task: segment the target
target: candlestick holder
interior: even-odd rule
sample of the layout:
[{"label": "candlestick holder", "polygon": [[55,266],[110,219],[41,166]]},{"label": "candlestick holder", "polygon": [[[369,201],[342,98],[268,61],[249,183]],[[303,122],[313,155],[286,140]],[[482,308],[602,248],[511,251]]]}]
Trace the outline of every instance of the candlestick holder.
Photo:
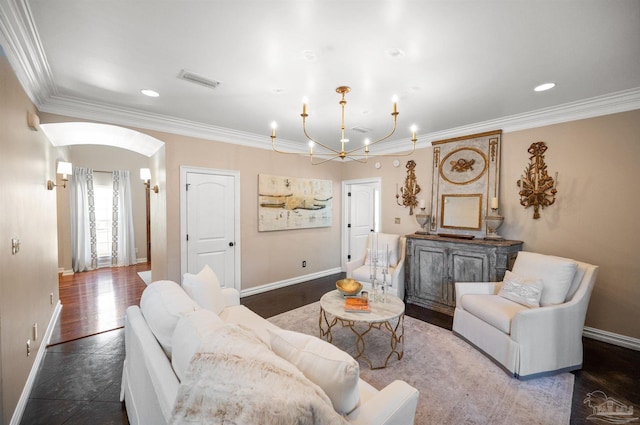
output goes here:
[{"label": "candlestick holder", "polygon": [[423,207],[419,209],[422,211],[416,215],[416,220],[421,227],[422,230],[417,231],[414,233],[419,234],[428,234],[428,230],[424,227],[431,222],[430,221],[430,215],[426,213],[426,208]]},{"label": "candlestick holder", "polygon": [[485,217],[485,221],[487,229],[487,233],[484,239],[499,240],[504,238],[498,234],[497,235],[497,230],[502,224],[505,218],[498,213],[498,208],[491,208],[492,212],[491,214]]}]

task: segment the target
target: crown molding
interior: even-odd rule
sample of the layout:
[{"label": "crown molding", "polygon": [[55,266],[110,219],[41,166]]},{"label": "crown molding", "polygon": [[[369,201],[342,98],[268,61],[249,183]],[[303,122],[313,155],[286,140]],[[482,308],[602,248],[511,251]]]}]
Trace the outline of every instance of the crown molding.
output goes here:
[{"label": "crown molding", "polygon": [[542,109],[495,119],[422,135],[418,137],[420,147],[425,147],[430,145],[432,141],[445,139],[500,129],[505,133],[518,131],[589,118],[640,109],[640,87],[631,89]]},{"label": "crown molding", "polygon": [[[88,102],[80,99],[60,96],[51,96],[38,108],[42,111],[68,116],[143,129],[160,131],[169,133],[263,149],[271,150],[271,144],[268,136],[220,127],[158,114],[147,113],[142,111],[93,102]],[[445,139],[499,129],[506,133],[633,110],[640,109],[640,88],[632,89],[543,109],[440,131],[418,135],[417,149],[429,147],[432,141]],[[390,154],[407,152],[411,142],[409,137],[380,143],[376,150],[381,154]],[[279,147],[284,150],[306,154],[306,143],[279,139]]]},{"label": "crown molding", "polygon": [[56,85],[34,25],[31,12],[26,0],[0,0],[0,42],[11,65],[21,85],[32,102],[38,107],[44,103],[57,92]]}]

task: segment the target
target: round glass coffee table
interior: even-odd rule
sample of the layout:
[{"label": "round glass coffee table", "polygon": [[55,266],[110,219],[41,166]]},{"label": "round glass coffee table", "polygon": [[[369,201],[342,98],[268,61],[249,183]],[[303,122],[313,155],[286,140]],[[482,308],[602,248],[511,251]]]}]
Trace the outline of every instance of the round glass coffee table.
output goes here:
[{"label": "round glass coffee table", "polygon": [[[377,369],[386,368],[391,357],[395,354],[399,361],[403,356],[404,350],[404,316],[405,306],[402,300],[390,294],[386,294],[386,302],[372,301],[370,293],[370,312],[345,312],[345,297],[336,290],[324,294],[320,300],[320,315],[319,320],[320,336],[331,343],[333,339],[332,330],[338,323],[343,327],[349,327],[356,336],[356,354],[353,359],[361,359],[367,363],[371,369]],[[366,347],[364,336],[374,329],[390,332],[390,351],[382,364],[375,366],[366,354]],[[363,323],[365,326],[356,326]]]}]

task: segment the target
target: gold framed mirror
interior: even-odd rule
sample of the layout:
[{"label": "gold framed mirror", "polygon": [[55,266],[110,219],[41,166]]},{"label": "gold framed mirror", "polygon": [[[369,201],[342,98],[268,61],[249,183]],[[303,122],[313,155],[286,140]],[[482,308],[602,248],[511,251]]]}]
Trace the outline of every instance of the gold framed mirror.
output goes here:
[{"label": "gold framed mirror", "polygon": [[491,198],[498,198],[501,130],[433,142],[433,178],[431,215],[432,219],[429,230],[430,234],[444,234],[463,237],[485,238],[486,234],[485,216],[489,215]]}]

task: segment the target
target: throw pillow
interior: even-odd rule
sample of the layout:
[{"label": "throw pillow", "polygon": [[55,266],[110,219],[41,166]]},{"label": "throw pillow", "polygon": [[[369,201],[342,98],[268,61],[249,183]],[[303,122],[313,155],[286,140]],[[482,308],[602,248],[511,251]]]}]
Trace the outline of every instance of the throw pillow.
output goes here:
[{"label": "throw pillow", "polygon": [[377,255],[378,265],[378,267],[382,267],[382,266],[384,259],[384,252],[381,250],[375,251],[377,250],[372,250],[368,247],[365,261],[365,265],[370,266],[372,263],[373,258]]},{"label": "throw pillow", "polygon": [[309,380],[319,386],[329,397],[335,410],[342,414],[347,414],[357,407],[359,400],[359,363],[349,355],[331,344],[316,337],[296,332],[278,329],[276,332],[269,330],[271,337],[271,347],[274,352],[297,367]]},{"label": "throw pillow", "polygon": [[152,283],[145,288],[142,294],[140,302],[140,307],[143,315],[152,332],[169,358],[171,357],[172,347],[172,337],[178,321],[182,315],[192,312],[200,308],[196,302],[188,296],[182,288],[176,282],[168,281],[157,281]]},{"label": "throw pillow", "polygon": [[543,289],[543,284],[541,279],[528,279],[517,275],[509,271],[506,270],[502,288],[497,295],[528,307],[539,307]]},{"label": "throw pillow", "polygon": [[224,299],[218,279],[214,271],[206,264],[198,274],[185,273],[183,279],[183,287],[187,294],[203,308],[213,311],[214,313],[219,314],[225,307]]},{"label": "throw pillow", "polygon": [[577,263],[572,260],[564,258],[530,252],[520,251],[518,255],[512,270],[517,275],[532,279],[541,279],[543,282],[543,289],[540,304],[542,306],[557,305],[565,302],[570,287],[577,268]]},{"label": "throw pillow", "polygon": [[187,371],[191,359],[201,344],[206,338],[208,334],[225,325],[225,322],[212,311],[204,309],[199,309],[180,318],[175,328],[172,338],[172,355],[171,362],[175,373],[179,380],[182,381]]}]

